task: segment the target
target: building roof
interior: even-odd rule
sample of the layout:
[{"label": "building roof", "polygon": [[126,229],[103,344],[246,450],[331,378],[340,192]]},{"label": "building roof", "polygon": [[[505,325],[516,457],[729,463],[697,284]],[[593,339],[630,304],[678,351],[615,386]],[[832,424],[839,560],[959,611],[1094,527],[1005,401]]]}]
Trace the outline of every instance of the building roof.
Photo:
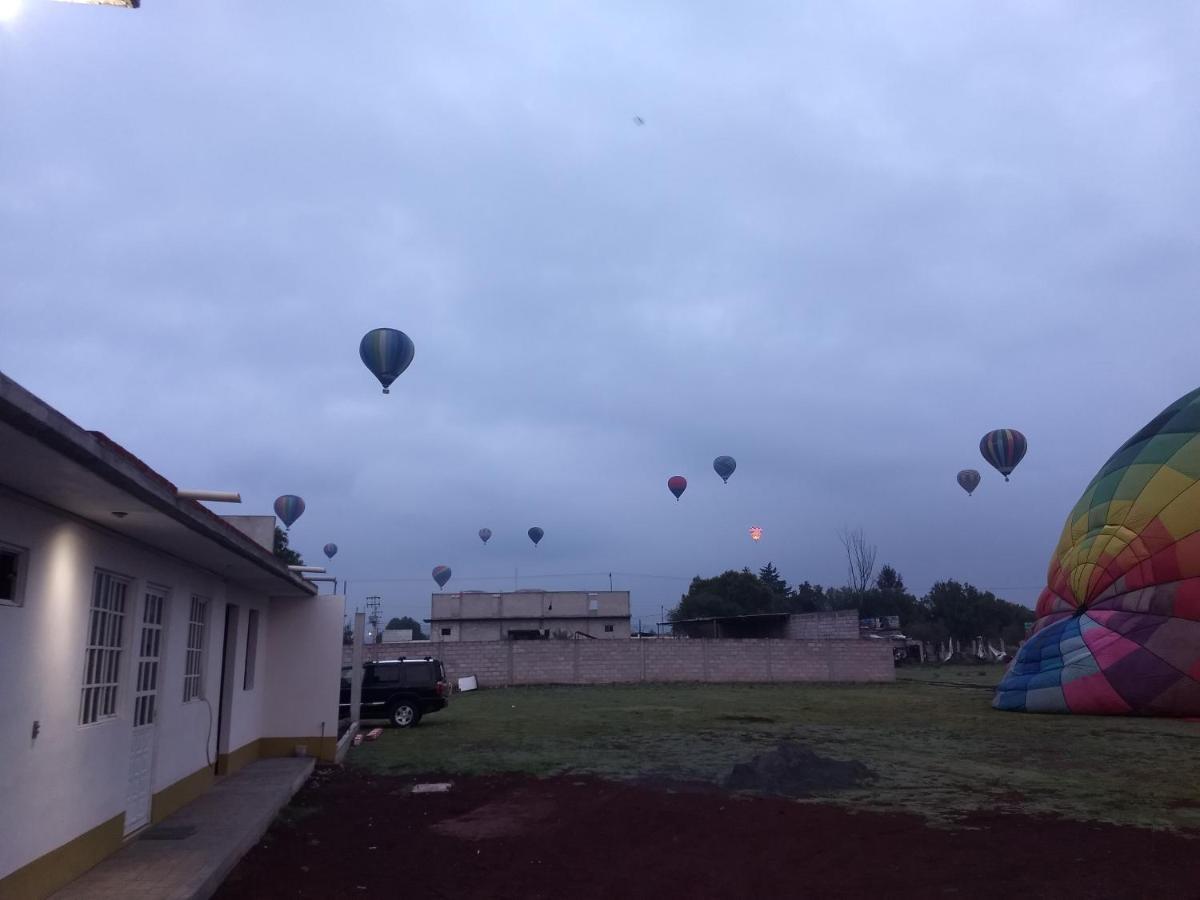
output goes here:
[{"label": "building roof", "polygon": [[609,619],[627,620],[631,618],[630,614],[622,613],[603,614],[599,612],[592,612],[572,614],[560,614],[555,611],[551,610],[546,613],[522,613],[505,616],[451,616],[433,617],[421,620],[427,623],[442,622],[517,622],[533,620],[586,620]]},{"label": "building roof", "polygon": [[111,531],[170,554],[230,580],[277,596],[309,596],[316,593],[316,586],[293,573],[276,556],[197,501],[179,498],[174,484],[103,433],[83,429],[0,372],[0,470],[0,484],[24,496],[59,509]]},{"label": "building roof", "polygon": [[724,616],[703,617],[670,621],[657,623],[661,625],[703,624],[737,622],[751,620],[786,619],[793,615],[805,615],[782,612],[776,613],[742,614],[738,615]]}]

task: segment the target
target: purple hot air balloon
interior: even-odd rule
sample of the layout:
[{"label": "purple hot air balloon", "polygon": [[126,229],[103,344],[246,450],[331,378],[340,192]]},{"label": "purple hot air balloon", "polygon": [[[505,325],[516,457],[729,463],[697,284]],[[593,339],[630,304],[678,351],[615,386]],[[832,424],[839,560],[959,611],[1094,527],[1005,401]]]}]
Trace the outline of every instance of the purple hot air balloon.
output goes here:
[{"label": "purple hot air balloon", "polygon": [[305,502],[301,497],[289,494],[278,497],[274,503],[274,510],[277,516],[283,521],[285,528],[289,528],[303,513],[305,509]]},{"label": "purple hot air balloon", "polygon": [[432,573],[433,578],[440,587],[444,587],[451,577],[451,569],[444,565],[438,565],[433,568]]},{"label": "purple hot air balloon", "polygon": [[977,470],[971,469],[963,469],[957,475],[957,482],[970,496],[978,486],[981,480],[981,475]]},{"label": "purple hot air balloon", "polygon": [[491,529],[485,527],[479,530],[478,535],[484,544],[486,544],[492,535]]},{"label": "purple hot air balloon", "polygon": [[332,559],[338,551],[338,546],[334,543],[328,543],[324,546],[323,551],[327,557],[327,558]]},{"label": "purple hot air balloon", "polygon": [[536,547],[545,534],[542,528],[535,526],[529,529],[527,533],[529,537]]}]

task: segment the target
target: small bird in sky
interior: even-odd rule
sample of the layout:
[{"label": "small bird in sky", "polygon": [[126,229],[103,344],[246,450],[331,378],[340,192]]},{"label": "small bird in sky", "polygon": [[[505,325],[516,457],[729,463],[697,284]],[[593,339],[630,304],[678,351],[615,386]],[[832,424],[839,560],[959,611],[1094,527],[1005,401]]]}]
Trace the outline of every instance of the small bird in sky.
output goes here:
[{"label": "small bird in sky", "polygon": [[643,118],[639,116],[633,116],[633,122],[638,126],[643,126],[645,123]]}]

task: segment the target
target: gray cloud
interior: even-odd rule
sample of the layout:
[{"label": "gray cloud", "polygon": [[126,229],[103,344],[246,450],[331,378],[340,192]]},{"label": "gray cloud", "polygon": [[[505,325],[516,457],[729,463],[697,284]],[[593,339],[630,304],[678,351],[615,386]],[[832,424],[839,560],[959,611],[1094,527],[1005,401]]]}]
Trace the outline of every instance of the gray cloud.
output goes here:
[{"label": "gray cloud", "polygon": [[[454,567],[453,587],[504,587],[519,568],[523,585],[601,587],[608,571],[684,577],[774,560],[789,580],[843,581],[837,528],[860,523],[916,590],[952,575],[1031,602],[1066,512],[1103,458],[1154,413],[1195,384],[1198,91],[1194,8],[1132,10],[1120,4],[841,4],[817,10],[770,3],[750,13],[721,4],[421,8],[270,3],[147,4],[136,13],[41,3],[0,34],[0,268],[4,272],[0,368],[80,422],[106,432],[179,483],[243,490],[248,511],[265,511],[277,493],[298,492],[309,502],[292,540],[311,558],[331,539],[356,603],[370,588],[396,613],[424,614],[435,563]],[[378,324],[403,328],[417,343],[416,361],[385,399],[356,359],[358,337]],[[953,483],[959,467],[985,468],[976,447],[984,430],[1012,425],[1028,433],[1031,453],[1009,486],[991,472],[973,499]],[[647,620],[677,599],[687,580],[617,576]],[[717,453],[736,455],[740,468],[727,487],[708,468]],[[692,484],[677,505],[663,483],[678,472]],[[548,532],[536,551],[523,534],[534,523]],[[474,535],[485,524],[497,533],[485,549]],[[745,535],[751,523],[767,530],[759,547]]]}]

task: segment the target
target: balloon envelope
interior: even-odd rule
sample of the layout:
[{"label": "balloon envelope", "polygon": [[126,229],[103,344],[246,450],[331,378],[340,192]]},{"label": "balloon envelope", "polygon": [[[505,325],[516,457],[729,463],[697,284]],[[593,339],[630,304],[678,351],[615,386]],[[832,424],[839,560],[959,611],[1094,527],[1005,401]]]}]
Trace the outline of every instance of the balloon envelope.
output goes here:
[{"label": "balloon envelope", "polygon": [[328,543],[324,546],[323,551],[328,558],[332,559],[338,551],[337,545],[333,543]]},{"label": "balloon envelope", "polygon": [[977,470],[969,469],[963,469],[957,475],[957,482],[970,496],[978,486],[981,480],[980,474]]},{"label": "balloon envelope", "polygon": [[683,492],[686,490],[687,484],[686,478],[677,475],[670,477],[667,481],[667,485],[669,490],[675,497],[678,501]]},{"label": "balloon envelope", "polygon": [[274,510],[276,514],[284,523],[285,527],[289,528],[302,514],[305,509],[305,502],[301,497],[294,495],[282,495],[274,501]]},{"label": "balloon envelope", "polygon": [[383,393],[387,394],[391,383],[408,368],[414,358],[415,346],[409,337],[401,331],[389,328],[377,328],[368,332],[360,342],[360,357],[366,366],[380,382],[383,388]]},{"label": "balloon envelope", "polygon": [[529,537],[536,547],[544,535],[543,529],[535,526],[530,528],[527,533]]},{"label": "balloon envelope", "polygon": [[451,569],[443,565],[438,565],[433,568],[432,572],[432,576],[435,581],[440,587],[444,587],[451,577]]},{"label": "balloon envelope", "polygon": [[1049,565],[1046,585],[1037,601],[1034,633],[1023,644],[996,691],[993,704],[998,709],[1038,712],[1180,716],[1200,716],[1200,467],[1196,464],[1200,438],[1200,389],[1171,404],[1117,450],[1095,475],[1067,517]]},{"label": "balloon envelope", "polygon": [[479,530],[478,535],[485,545],[492,535],[492,531],[486,527]]},{"label": "balloon envelope", "polygon": [[1014,429],[997,429],[986,434],[980,441],[980,451],[986,461],[999,471],[1008,482],[1009,475],[1021,461],[1027,451],[1027,441],[1022,433]]},{"label": "balloon envelope", "polygon": [[727,483],[728,479],[736,469],[736,462],[734,458],[726,455],[722,455],[715,458],[713,462],[713,467],[717,474],[722,478],[723,482]]}]

